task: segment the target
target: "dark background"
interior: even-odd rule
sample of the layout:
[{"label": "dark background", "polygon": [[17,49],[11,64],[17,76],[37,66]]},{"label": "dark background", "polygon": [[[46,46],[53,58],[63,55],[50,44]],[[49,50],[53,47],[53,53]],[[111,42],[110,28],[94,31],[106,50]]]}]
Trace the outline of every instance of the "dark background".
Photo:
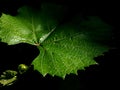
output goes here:
[{"label": "dark background", "polygon": [[[77,13],[81,13],[82,17],[86,18],[85,17],[90,15],[93,16],[98,16],[104,21],[112,26],[113,35],[113,39],[111,42],[111,46],[115,47],[111,49],[107,52],[106,52],[104,56],[100,56],[95,58],[95,59],[99,64],[99,66],[93,65],[87,68],[86,69],[85,71],[81,70],[78,71],[78,75],[71,74],[66,76],[65,80],[61,79],[63,78],[48,76],[44,77],[39,73],[37,71],[33,71],[32,68],[24,75],[20,77],[19,81],[11,86],[5,87],[0,88],[0,90],[11,90],[26,89],[30,89],[35,90],[33,89],[47,90],[51,89],[52,90],[89,90],[91,89],[96,90],[111,89],[115,90],[119,88],[119,70],[120,66],[118,61],[120,60],[120,49],[119,45],[120,38],[119,40],[120,35],[119,26],[119,8],[116,1],[116,3],[110,2],[106,2],[108,3],[96,1],[98,2],[90,2],[86,1],[84,2],[77,0],[55,0],[57,1],[51,0],[4,0],[0,0],[0,15],[3,11],[3,13],[14,15],[17,15],[17,9],[22,6],[25,5],[36,6],[43,2],[50,2],[67,6],[69,8],[65,17],[64,21],[69,21],[70,18],[75,16]],[[23,63],[29,65],[36,56],[40,53],[36,47],[31,45],[22,43],[22,44],[8,46],[6,43],[5,43],[0,42],[0,73],[7,69],[11,68],[16,69],[18,64]]]}]

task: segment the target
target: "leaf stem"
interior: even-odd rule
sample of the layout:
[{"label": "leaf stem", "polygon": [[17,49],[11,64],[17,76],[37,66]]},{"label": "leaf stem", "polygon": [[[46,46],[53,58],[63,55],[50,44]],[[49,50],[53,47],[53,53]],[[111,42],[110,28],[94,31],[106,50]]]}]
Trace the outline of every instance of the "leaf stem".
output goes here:
[{"label": "leaf stem", "polygon": [[49,36],[50,36],[52,32],[57,28],[55,26],[50,32],[42,36],[39,40],[39,44],[43,43],[48,37]]}]

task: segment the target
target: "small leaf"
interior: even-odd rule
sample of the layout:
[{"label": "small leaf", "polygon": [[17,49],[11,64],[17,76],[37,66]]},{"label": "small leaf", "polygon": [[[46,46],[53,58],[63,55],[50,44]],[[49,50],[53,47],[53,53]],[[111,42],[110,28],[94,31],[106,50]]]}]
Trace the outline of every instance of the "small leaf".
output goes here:
[{"label": "small leaf", "polygon": [[111,31],[109,25],[108,25],[102,21],[97,17],[88,17],[88,20],[84,20],[82,21],[79,16],[70,20],[72,21],[70,22],[60,26],[58,25],[60,21],[64,15],[64,10],[61,6],[52,4],[43,4],[41,8],[41,10],[35,10],[31,8],[27,7],[24,7],[19,10],[19,12],[18,16],[12,16],[4,14],[3,13],[0,19],[0,37],[2,41],[3,42],[7,42],[10,46],[11,44],[24,43],[22,42],[27,43],[37,46],[41,53],[33,60],[32,64],[34,65],[34,69],[37,70],[44,76],[47,74],[49,74],[53,76],[59,76],[65,78],[66,74],[68,74],[72,73],[77,74],[77,70],[82,70],[91,65],[96,64],[97,64],[94,58],[102,54],[107,51],[109,47],[107,43],[110,41],[111,37]]}]

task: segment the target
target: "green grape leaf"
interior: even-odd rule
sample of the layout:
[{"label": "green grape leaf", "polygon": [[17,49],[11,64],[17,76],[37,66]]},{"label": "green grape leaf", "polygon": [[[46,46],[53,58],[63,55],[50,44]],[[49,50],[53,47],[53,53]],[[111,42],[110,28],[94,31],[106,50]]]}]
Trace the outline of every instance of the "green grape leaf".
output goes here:
[{"label": "green grape leaf", "polygon": [[110,48],[107,43],[110,41],[111,34],[110,26],[103,22],[100,18],[93,16],[89,16],[87,20],[85,20],[81,19],[79,15],[74,18],[71,18],[71,20],[69,23],[65,23],[61,25],[59,25],[59,23],[62,19],[64,15],[64,11],[65,11],[62,6],[57,5],[53,4],[43,4],[40,10],[33,8],[27,7],[23,7],[18,10],[19,15],[15,16],[14,16],[3,14],[2,15],[0,19],[0,38],[2,42],[5,42],[9,44],[9,45],[21,43],[28,43],[34,45],[36,45],[40,51],[40,54],[35,58],[31,64],[34,65],[34,69],[38,71],[44,76],[47,74],[49,74],[53,76],[59,76],[65,78],[66,75],[72,73],[77,74],[78,69],[79,70],[84,70],[86,66],[87,67],[94,64],[98,64],[97,63],[93,58],[103,54],[103,52],[105,52]]}]

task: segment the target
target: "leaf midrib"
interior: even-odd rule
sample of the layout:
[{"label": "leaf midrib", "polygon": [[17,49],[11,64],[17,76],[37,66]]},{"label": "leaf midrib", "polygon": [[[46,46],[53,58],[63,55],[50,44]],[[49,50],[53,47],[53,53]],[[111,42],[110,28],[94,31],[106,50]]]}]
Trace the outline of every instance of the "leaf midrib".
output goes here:
[{"label": "leaf midrib", "polygon": [[33,35],[34,44],[38,44],[38,40],[37,39],[35,27],[33,15],[31,18],[31,22]]}]

